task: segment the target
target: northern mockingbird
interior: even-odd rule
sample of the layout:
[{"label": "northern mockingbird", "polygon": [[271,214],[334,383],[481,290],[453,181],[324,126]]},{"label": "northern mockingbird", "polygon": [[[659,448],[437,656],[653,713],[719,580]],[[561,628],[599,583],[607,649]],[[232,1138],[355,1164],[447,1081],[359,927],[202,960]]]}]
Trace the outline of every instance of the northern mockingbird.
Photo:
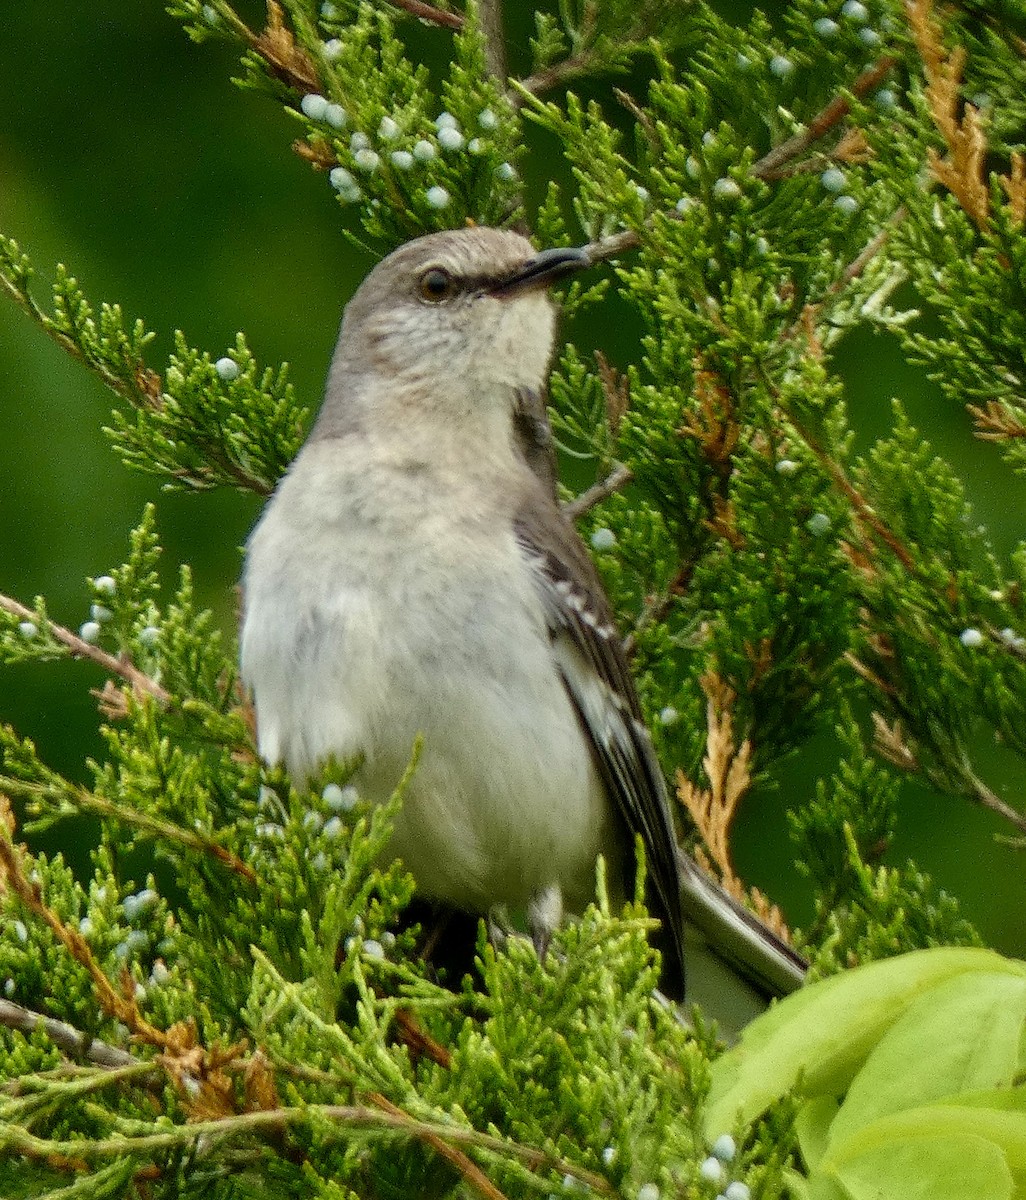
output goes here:
[{"label": "northern mockingbird", "polygon": [[[800,960],[711,882],[678,847],[663,780],[606,596],[584,545],[559,508],[544,398],[556,322],[548,285],[590,264],[584,249],[535,250],[514,232],[479,227],[428,235],[398,248],[371,271],[346,308],[321,410],[308,439],[268,504],[247,545],[241,642],[242,677],[254,696],[259,752],[302,784],[331,757],[365,756],[355,781],[363,796],[378,803],[389,797],[406,766],[416,736],[423,735],[423,751],[396,823],[392,845],[425,896],[480,915],[501,904],[524,911],[540,945],[568,909],[579,913],[594,896],[596,857],[604,854],[613,897],[633,890],[635,834],[644,840],[652,908],[669,933],[669,970],[678,973],[688,957],[689,998],[704,1000],[696,965],[704,941],[730,964],[710,986],[716,1012],[738,966],[760,992],[786,990],[800,980]],[[704,935],[685,951],[685,915]]]}]

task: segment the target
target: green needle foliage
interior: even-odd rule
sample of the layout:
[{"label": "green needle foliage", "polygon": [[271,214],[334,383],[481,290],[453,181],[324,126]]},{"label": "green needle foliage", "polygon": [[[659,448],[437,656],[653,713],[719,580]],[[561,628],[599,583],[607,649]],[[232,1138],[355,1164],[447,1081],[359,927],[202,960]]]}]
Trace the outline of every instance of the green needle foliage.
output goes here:
[{"label": "green needle foliage", "polygon": [[[904,775],[999,814],[1020,838],[1026,823],[1016,805],[1026,771],[1026,543],[1002,559],[975,518],[962,485],[893,398],[891,430],[858,457],[834,351],[851,331],[868,327],[895,341],[1000,456],[1018,505],[1026,459],[1026,159],[1026,3],[932,5],[928,0],[793,0],[782,20],[730,24],[707,2],[566,1],[537,12],[529,74],[509,81],[498,4],[269,0],[265,26],[250,26],[226,0],[175,0],[169,7],[193,40],[224,39],[240,52],[239,85],[281,104],[296,122],[295,151],[322,175],[348,232],[387,251],[411,236],[471,222],[525,227],[544,246],[589,241],[614,266],[566,289],[571,334],[551,378],[551,420],[567,475],[585,495],[574,508],[619,615],[663,764],[676,777],[688,837],[732,893],[748,897],[728,852],[732,818],[820,734],[838,739],[834,773],[790,804],[796,861],[814,889],[815,919],[795,937],[818,977],[918,948],[980,945],[978,934],[913,861],[884,861],[901,820]],[[0,727],[0,1187],[6,1198],[316,1198],[612,1196],[634,1199],[807,1195],[800,1171],[835,1161],[795,1126],[801,1080],[788,1073],[732,1131],[738,1149],[711,1159],[708,1097],[719,1045],[701,1013],[690,1030],[653,993],[659,969],[641,904],[610,914],[599,871],[596,905],[558,933],[544,961],[520,938],[494,949],[481,935],[475,976],[440,980],[402,919],[413,884],[386,851],[396,804],[370,811],[351,781],[359,763],[333,763],[310,794],[255,758],[250,712],[235,675],[235,636],[197,608],[187,566],[171,596],[159,587],[157,513],[147,507],[121,566],[86,583],[94,618],[76,634],[52,621],[45,604],[0,596],[0,661],[10,664],[85,657],[103,667],[102,753],[75,782],[54,771],[12,727]],[[150,334],[113,304],[95,308],[62,267],[49,303],[35,295],[31,262],[12,240],[0,237],[0,286],[42,329],[107,383],[117,399],[106,430],[118,458],[178,489],[271,492],[298,448],[316,397],[296,398],[283,367],[259,368],[243,337],[217,362],[179,337],[167,364],[153,364]],[[89,876],[20,843],[39,831],[83,815],[94,842]],[[642,330],[632,360],[613,363],[602,351],[603,315],[613,296]],[[415,17],[449,40],[448,70],[427,69]],[[985,748],[1000,741],[1013,785],[997,788]],[[526,148],[540,138],[559,148],[558,180]],[[830,1196],[863,1195],[839,1168]],[[816,1028],[808,1046],[839,1040]]]}]

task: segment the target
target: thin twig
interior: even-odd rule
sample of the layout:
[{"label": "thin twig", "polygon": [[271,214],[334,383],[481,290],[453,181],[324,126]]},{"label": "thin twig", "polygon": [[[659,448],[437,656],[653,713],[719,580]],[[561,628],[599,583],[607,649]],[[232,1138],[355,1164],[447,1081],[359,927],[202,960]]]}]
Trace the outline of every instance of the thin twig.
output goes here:
[{"label": "thin twig", "polygon": [[[464,15],[439,9],[423,0],[389,0],[393,7],[398,8],[423,21],[456,31],[462,30],[465,21]],[[482,26],[484,21],[482,11]]]},{"label": "thin twig", "polygon": [[[851,103],[845,96],[838,96],[825,106],[802,130],[775,147],[753,165],[752,172],[756,177],[763,179],[773,178],[784,164],[805,152],[809,147],[851,113]],[[850,88],[851,93],[860,99],[879,84],[895,65],[897,61],[893,56],[885,55],[859,75]]]},{"label": "thin twig", "polygon": [[[170,705],[172,697],[161,685],[134,666],[127,658],[117,657],[86,641],[66,628],[48,619],[47,630],[58,641],[67,647],[75,657],[84,658],[96,663],[112,674],[119,676],[129,683],[137,693],[151,695],[162,705]],[[0,607],[23,620],[36,621],[39,615],[8,596],[0,594]]]},{"label": "thin twig", "polygon": [[833,480],[837,487],[852,505],[858,517],[895,555],[906,570],[913,574],[917,572],[915,561],[911,553],[897,536],[879,516],[867,500],[850,481],[839,464],[805,431],[799,427],[803,440]]},{"label": "thin twig", "polygon": [[506,47],[503,19],[503,0],[478,0],[478,17],[485,46],[486,65],[489,73],[504,90],[508,90]]},{"label": "thin twig", "polygon": [[[540,95],[590,70],[595,56],[591,50],[586,50],[562,60],[543,70],[519,81],[519,87],[532,96]],[[521,106],[527,101],[523,94],[516,93],[512,98],[515,105]]]},{"label": "thin twig", "polygon": [[0,823],[0,871],[5,886],[15,893],[31,912],[42,919],[69,953],[91,976],[97,1001],[107,1015],[122,1022],[142,1041],[173,1054],[178,1048],[177,1039],[149,1024],[142,1016],[135,1000],[119,995],[97,962],[86,940],[79,931],[70,927],[43,901],[39,885],[31,882],[24,871],[20,853],[15,847],[6,828]]},{"label": "thin twig", "polygon": [[[850,112],[850,103],[845,97],[837,97],[814,117],[805,129],[774,148],[753,166],[752,174],[761,178],[770,178],[784,163],[802,153],[816,140],[826,133]],[[592,242],[583,247],[591,263],[595,264],[620,255],[639,246],[642,240],[639,232],[628,229]],[[893,57],[885,56],[860,75],[850,89],[859,98],[877,84],[897,62]],[[860,256],[846,269],[839,283],[840,288],[857,276],[878,251],[886,239],[886,232],[882,231],[867,246]],[[906,214],[900,208],[891,221],[895,223]],[[518,86],[528,87],[526,81]]]},{"label": "thin twig", "polygon": [[638,635],[648,626],[664,619],[669,612],[675,600],[686,591],[690,583],[696,564],[693,559],[683,563],[664,591],[649,598],[635,621],[633,629],[622,641],[624,652],[629,657],[633,655],[637,646]]},{"label": "thin twig", "polygon": [[543,1167],[581,1181],[600,1195],[610,1196],[616,1194],[606,1178],[537,1149],[476,1130],[447,1124],[417,1120],[398,1109],[394,1114],[377,1108],[354,1105],[311,1105],[255,1111],[170,1127],[146,1134],[87,1139],[49,1140],[9,1125],[4,1127],[0,1143],[6,1151],[38,1158],[63,1155],[89,1161],[114,1158],[126,1154],[156,1154],[215,1139],[264,1132],[278,1132],[313,1121],[329,1121],[343,1127],[390,1129],[421,1139],[438,1138],[449,1144],[462,1145],[518,1160],[536,1171]]},{"label": "thin twig", "polygon": [[917,726],[915,715],[902,700],[899,688],[882,677],[848,651],[844,657],[857,674],[884,696],[897,713],[897,720],[889,727],[879,713],[873,713],[874,740],[877,751],[888,761],[901,769],[911,772],[921,772],[940,790],[964,796],[1008,821],[1021,833],[1026,833],[1026,816],[996,795],[973,771],[966,756],[959,750],[952,752],[929,726],[922,742],[932,757],[934,765],[927,763],[907,745],[901,726],[903,721],[911,730]]},{"label": "thin twig", "polygon": [[[811,434],[795,422],[803,440],[829,474],[837,487],[851,503],[860,520],[871,529],[878,539],[888,546],[907,571],[914,572],[916,567],[911,553],[896,535],[878,515],[866,499],[851,482],[840,465],[826,451]],[[859,276],[885,245],[893,229],[908,214],[902,205],[867,244],[857,257],[848,265],[814,308],[822,307],[824,301],[838,294]],[[771,393],[779,400],[779,392],[764,375],[764,381]],[[786,336],[792,336],[804,322],[804,316],[791,327]]]},{"label": "thin twig", "polygon": [[889,239],[894,228],[908,216],[906,207],[902,204],[890,217],[887,222],[867,244],[859,255],[847,266],[839,279],[828,290],[828,295],[838,292],[860,275],[881,250]]},{"label": "thin twig", "polygon": [[[491,1181],[478,1165],[471,1160],[465,1152],[449,1144],[444,1138],[434,1134],[424,1134],[421,1139],[457,1170],[467,1184],[487,1200],[508,1200],[504,1195]],[[394,1116],[403,1116],[403,1111],[376,1092],[369,1097],[375,1106]]]},{"label": "thin twig", "polygon": [[570,521],[575,521],[599,503],[625,486],[633,479],[633,472],[625,465],[618,462],[606,478],[597,482],[563,506],[563,513]]},{"label": "thin twig", "polygon": [[34,1011],[7,1000],[0,999],[0,1025],[29,1034],[41,1027],[58,1048],[70,1058],[88,1061],[105,1068],[115,1068],[150,1065],[140,1063],[127,1052],[88,1036],[67,1023]]},{"label": "thin twig", "polygon": [[[213,839],[164,819],[103,797],[82,786],[68,783],[66,787],[67,801],[76,811],[94,814],[102,818],[114,819],[154,837],[179,844],[191,850],[211,855],[250,884],[258,883],[258,876],[252,868],[231,851]],[[10,793],[27,799],[30,804],[42,803],[57,790],[54,785],[43,782],[27,781],[0,775],[0,785]]]},{"label": "thin twig", "polygon": [[257,36],[236,13],[230,4],[223,1],[216,6],[217,15],[240,37],[245,40],[251,47],[255,46]]},{"label": "thin twig", "polygon": [[4,276],[0,274],[0,288],[7,293],[59,348],[72,357],[79,360],[96,373],[106,387],[139,408],[150,407],[161,394],[162,382],[160,376],[144,365],[141,359],[137,361],[134,378],[132,382],[111,370],[104,362],[90,357],[83,348],[67,333],[60,329],[52,317],[45,312],[28,292],[20,289]]},{"label": "thin twig", "polygon": [[447,1070],[451,1067],[451,1054],[449,1050],[426,1032],[420,1025],[413,1011],[406,1008],[399,1008],[395,1015],[398,1037],[412,1052],[415,1056],[423,1055]]},{"label": "thin twig", "polygon": [[999,631],[995,626],[987,623],[986,628],[988,634],[999,647],[1020,660],[1026,661],[1026,640],[1009,636],[1008,632]]},{"label": "thin twig", "polygon": [[584,5],[581,23],[574,38],[577,49],[572,55],[519,82],[515,102],[519,105],[525,102],[525,93],[535,95],[566,82],[570,79],[591,69],[597,57],[594,43],[597,31],[598,6],[592,2]]},{"label": "thin twig", "polygon": [[785,340],[807,326],[806,314],[810,309],[814,312],[822,307],[826,301],[832,299],[843,291],[845,287],[859,277],[887,243],[895,227],[901,223],[908,215],[906,207],[902,204],[891,215],[886,222],[870,240],[863,249],[844,269],[839,276],[825,291],[822,298],[813,305],[808,306],[784,335]]},{"label": "thin twig", "polygon": [[617,257],[625,252],[639,247],[641,243],[641,236],[637,231],[628,229],[599,239],[586,245],[582,248],[588,257],[589,261],[593,265],[611,258]]},{"label": "thin twig", "polygon": [[967,764],[963,764],[960,773],[971,797],[982,807],[989,809],[1010,822],[1021,833],[1026,833],[1026,816],[1005,802],[998,796],[969,768]]}]

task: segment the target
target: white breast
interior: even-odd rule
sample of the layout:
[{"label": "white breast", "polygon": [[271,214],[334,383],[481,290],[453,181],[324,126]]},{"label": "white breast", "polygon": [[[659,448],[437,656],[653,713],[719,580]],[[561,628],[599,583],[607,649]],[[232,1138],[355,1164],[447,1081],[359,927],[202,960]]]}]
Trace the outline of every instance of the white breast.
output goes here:
[{"label": "white breast", "polygon": [[243,678],[254,694],[260,752],[267,760],[284,762],[298,783],[329,757],[367,756],[356,785],[374,802],[388,798],[404,769],[418,732],[424,736],[423,754],[395,830],[393,846],[426,894],[481,913],[494,903],[524,904],[543,888],[556,883],[575,909],[593,896],[595,857],[614,844],[608,802],[567,694],[554,668],[544,616],[511,528],[496,537],[494,524],[475,509],[481,498],[385,471],[335,441],[309,444],[264,514],[248,546],[241,653]]}]

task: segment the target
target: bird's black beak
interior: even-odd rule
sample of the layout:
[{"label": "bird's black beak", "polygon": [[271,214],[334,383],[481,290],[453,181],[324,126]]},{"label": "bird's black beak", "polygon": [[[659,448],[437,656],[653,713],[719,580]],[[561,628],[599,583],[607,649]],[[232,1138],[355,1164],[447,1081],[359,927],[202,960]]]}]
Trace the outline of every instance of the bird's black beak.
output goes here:
[{"label": "bird's black beak", "polygon": [[502,297],[522,291],[546,288],[556,281],[575,272],[588,268],[592,263],[587,248],[568,247],[544,250],[533,256],[513,272],[496,281],[488,290],[491,295]]}]

